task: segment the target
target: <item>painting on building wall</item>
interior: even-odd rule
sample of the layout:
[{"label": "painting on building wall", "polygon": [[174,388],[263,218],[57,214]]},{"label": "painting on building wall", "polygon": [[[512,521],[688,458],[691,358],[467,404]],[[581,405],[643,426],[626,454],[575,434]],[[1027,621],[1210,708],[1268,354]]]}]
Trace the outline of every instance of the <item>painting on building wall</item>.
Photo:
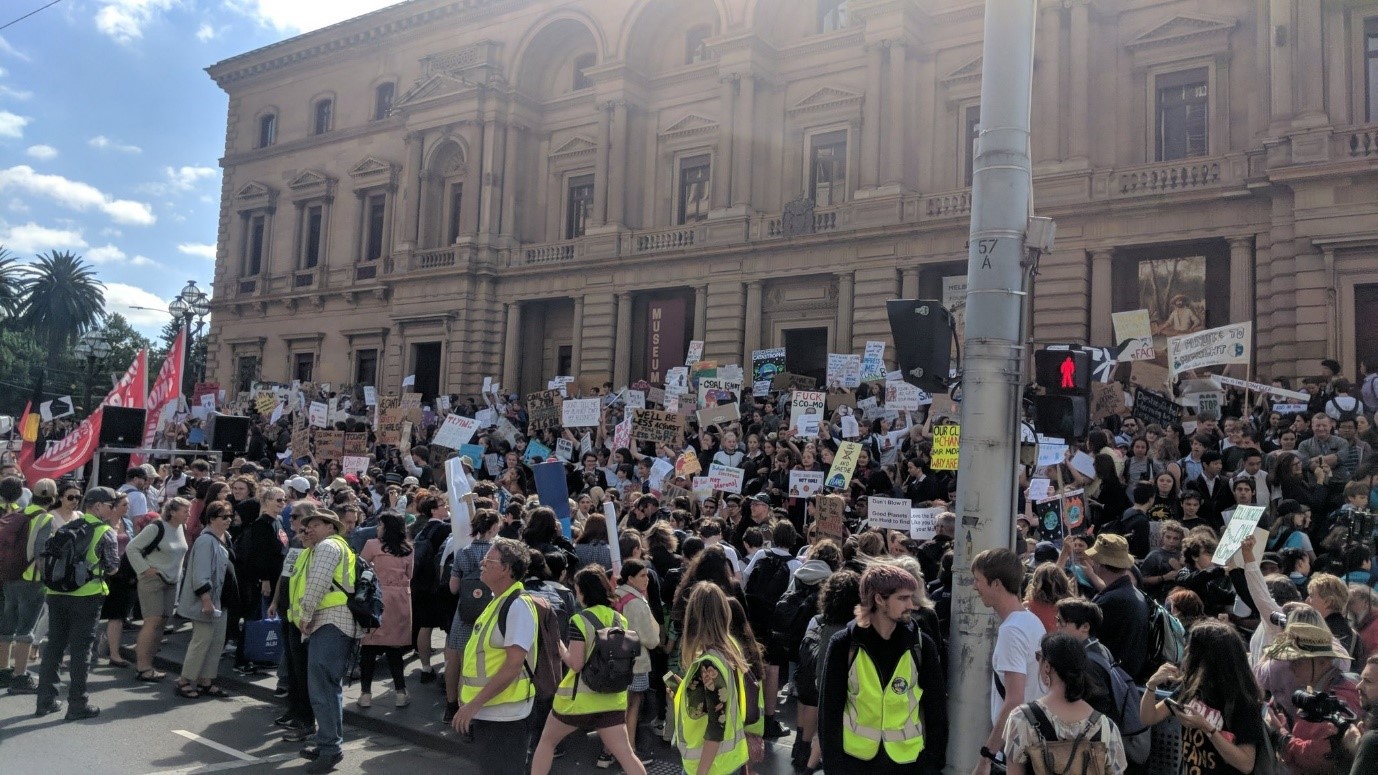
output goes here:
[{"label": "painting on building wall", "polygon": [[1206,259],[1203,255],[1153,260],[1145,260],[1138,263],[1139,307],[1149,311],[1155,348],[1159,354],[1166,353],[1166,338],[1200,331],[1206,329]]}]

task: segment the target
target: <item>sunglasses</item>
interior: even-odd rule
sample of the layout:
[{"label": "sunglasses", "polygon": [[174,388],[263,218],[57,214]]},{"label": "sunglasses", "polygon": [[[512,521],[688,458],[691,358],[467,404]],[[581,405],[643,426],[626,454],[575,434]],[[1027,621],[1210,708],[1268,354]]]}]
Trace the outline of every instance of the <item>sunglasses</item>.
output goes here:
[{"label": "sunglasses", "polygon": [[76,494],[72,494],[68,495],[64,495],[62,500],[69,501],[77,501],[80,499],[80,495]]}]

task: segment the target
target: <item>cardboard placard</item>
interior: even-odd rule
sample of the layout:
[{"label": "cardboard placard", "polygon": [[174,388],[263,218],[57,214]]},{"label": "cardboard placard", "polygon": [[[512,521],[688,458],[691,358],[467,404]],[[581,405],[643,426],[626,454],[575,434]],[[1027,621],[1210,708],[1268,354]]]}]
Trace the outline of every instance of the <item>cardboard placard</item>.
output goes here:
[{"label": "cardboard placard", "polygon": [[825,404],[827,413],[830,414],[839,408],[845,406],[855,408],[857,399],[854,393],[850,390],[843,390],[840,391],[832,390],[827,393]]},{"label": "cardboard placard", "polygon": [[422,394],[413,392],[402,394],[400,405],[404,413],[404,418],[414,423],[420,423],[422,415]]},{"label": "cardboard placard", "polygon": [[849,485],[858,462],[861,445],[856,442],[845,441],[840,443],[832,465],[825,480],[825,486],[831,489],[846,489]]},{"label": "cardboard placard", "polygon": [[527,394],[526,399],[529,432],[535,432],[559,427],[561,423],[562,399],[559,390],[546,390]]},{"label": "cardboard placard", "polygon": [[295,425],[294,423],[290,444],[291,451],[295,457],[299,458],[311,454],[310,433],[309,429],[302,421],[299,414]]},{"label": "cardboard placard", "polygon": [[1148,309],[1112,313],[1112,321],[1119,362],[1152,361],[1157,357],[1152,338],[1150,315]]},{"label": "cardboard placard", "polygon": [[602,403],[597,397],[588,399],[568,399],[563,401],[561,408],[561,422],[563,426],[568,428],[587,427],[597,427],[601,422]]},{"label": "cardboard placard", "polygon": [[676,476],[693,476],[702,472],[702,469],[696,452],[692,449],[685,449],[676,459],[674,464]]},{"label": "cardboard placard", "polygon": [[371,385],[366,385],[363,389],[365,405],[371,407],[376,406],[377,400],[377,396],[376,387]]},{"label": "cardboard placard", "polygon": [[[1243,541],[1252,534],[1263,514],[1264,506],[1237,506],[1222,535],[1212,559],[1213,564],[1224,566],[1241,549]],[[1261,556],[1262,548],[1256,550]]]},{"label": "cardboard placard", "polygon": [[1122,387],[1117,381],[1108,384],[1092,383],[1091,417],[1092,421],[1098,422],[1113,414],[1123,414],[1127,412],[1124,401],[1124,392]]},{"label": "cardboard placard", "polygon": [[684,418],[676,413],[653,410],[635,410],[632,416],[630,437],[638,441],[647,441],[657,443],[674,443],[682,436],[684,429]]},{"label": "cardboard placard", "polygon": [[316,457],[323,459],[341,460],[344,456],[344,432],[337,430],[320,429],[315,432],[315,443]]},{"label": "cardboard placard", "polygon": [[953,424],[946,424],[933,427],[933,445],[931,459],[931,468],[936,471],[957,471],[959,464],[959,450],[960,426]]},{"label": "cardboard placard", "polygon": [[840,495],[822,495],[815,498],[815,505],[817,517],[815,524],[817,531],[821,534],[837,538],[845,538],[847,534],[845,523],[845,501]]},{"label": "cardboard placard", "polygon": [[343,454],[346,456],[366,456],[370,454],[367,432],[345,432],[343,439]]},{"label": "cardboard placard", "polygon": [[376,434],[379,444],[395,446],[401,444],[403,420],[399,411],[394,410],[380,414]]},{"label": "cardboard placard", "polygon": [[817,380],[812,377],[785,372],[772,376],[770,391],[781,392],[789,390],[798,391],[813,391],[817,386]]},{"label": "cardboard placard", "polygon": [[705,408],[697,411],[697,422],[701,429],[714,425],[720,426],[740,420],[740,413],[738,405],[734,403]]}]

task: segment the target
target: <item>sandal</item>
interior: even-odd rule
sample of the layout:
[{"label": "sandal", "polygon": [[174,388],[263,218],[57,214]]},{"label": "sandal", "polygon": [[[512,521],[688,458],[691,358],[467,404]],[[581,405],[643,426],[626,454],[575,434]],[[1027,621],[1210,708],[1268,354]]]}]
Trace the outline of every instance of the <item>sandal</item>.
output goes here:
[{"label": "sandal", "polygon": [[166,677],[166,673],[160,672],[153,668],[136,671],[135,679],[138,681],[152,683],[158,682]]},{"label": "sandal", "polygon": [[201,695],[219,698],[228,698],[230,695],[220,687],[213,684],[208,686],[198,686],[198,690]]},{"label": "sandal", "polygon": [[124,660],[109,659],[108,664],[110,667],[124,669],[131,667],[131,662]]},{"label": "sandal", "polygon": [[197,687],[189,682],[179,682],[177,686],[177,695],[182,698],[187,699],[196,699],[200,697],[201,693]]}]

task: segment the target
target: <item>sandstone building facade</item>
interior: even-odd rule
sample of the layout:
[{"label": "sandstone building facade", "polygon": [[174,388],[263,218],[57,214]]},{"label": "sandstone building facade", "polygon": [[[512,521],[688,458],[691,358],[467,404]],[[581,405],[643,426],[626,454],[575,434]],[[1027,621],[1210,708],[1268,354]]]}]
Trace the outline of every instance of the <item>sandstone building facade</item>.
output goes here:
[{"label": "sandstone building facade", "polygon": [[[689,339],[705,340],[705,358],[740,364],[756,348],[786,346],[791,370],[817,373],[829,352],[860,352],[865,340],[889,338],[883,303],[891,297],[956,297],[965,271],[973,138],[978,131],[983,3],[971,0],[413,0],[215,64],[208,72],[230,96],[208,372],[225,387],[299,378],[394,391],[413,373],[422,392],[473,393],[486,374],[517,391],[536,389],[558,373],[652,382],[682,359]],[[1148,307],[1162,325],[1212,326],[1254,321],[1256,375],[1313,373],[1319,357],[1378,358],[1378,2],[1354,0],[1045,0],[1040,3],[1032,145],[1037,213],[1058,219],[1058,246],[1041,262],[1031,303],[1035,339],[1112,344],[1111,312]]]}]

